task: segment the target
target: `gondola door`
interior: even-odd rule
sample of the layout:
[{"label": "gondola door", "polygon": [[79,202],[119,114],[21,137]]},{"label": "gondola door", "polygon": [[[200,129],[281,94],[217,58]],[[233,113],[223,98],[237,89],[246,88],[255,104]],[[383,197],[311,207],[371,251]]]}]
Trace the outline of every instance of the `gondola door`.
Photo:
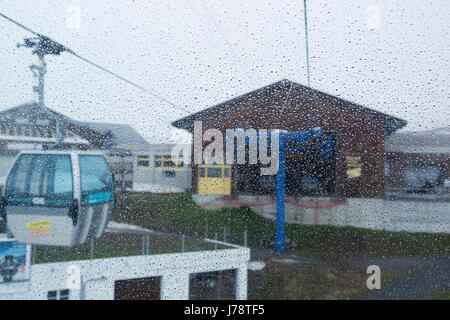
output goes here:
[{"label": "gondola door", "polygon": [[106,160],[102,155],[78,155],[79,166],[80,186],[80,207],[78,215],[79,221],[78,236],[80,244],[88,239],[100,237],[105,228],[114,209],[114,183],[110,169]]}]

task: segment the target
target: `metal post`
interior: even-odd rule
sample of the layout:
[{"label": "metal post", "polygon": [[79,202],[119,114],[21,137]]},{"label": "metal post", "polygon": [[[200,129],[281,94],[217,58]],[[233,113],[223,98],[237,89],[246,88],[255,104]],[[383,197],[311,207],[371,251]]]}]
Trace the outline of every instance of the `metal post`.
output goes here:
[{"label": "metal post", "polygon": [[85,300],[86,298],[86,287],[89,282],[102,281],[107,280],[107,277],[103,276],[98,278],[89,279],[85,281],[83,281],[83,277],[81,274],[80,278],[80,282],[81,286],[80,291],[80,300]]},{"label": "metal post", "polygon": [[286,183],[285,160],[284,141],[283,136],[284,135],[280,134],[279,139],[279,163],[277,175],[276,198],[276,208],[277,212],[276,219],[276,251],[285,251],[285,189]]},{"label": "metal post", "polygon": [[[214,238],[215,241],[219,240],[218,239],[218,234],[216,231]],[[216,249],[217,251],[218,246],[216,241],[214,244],[215,251]]]},{"label": "metal post", "polygon": [[47,263],[48,255],[48,247],[46,246],[44,246],[44,258]]},{"label": "metal post", "polygon": [[248,291],[248,269],[245,265],[245,267],[241,267],[237,269],[236,270],[236,290],[235,288],[236,294],[236,299],[239,300],[245,300],[247,299]]},{"label": "metal post", "polygon": [[223,241],[226,242],[227,238],[227,226],[224,226],[223,237]]},{"label": "metal post", "polygon": [[85,300],[86,290],[86,284],[88,283],[84,283],[83,280],[83,276],[81,273],[80,278],[80,300]]},{"label": "metal post", "polygon": [[144,234],[142,237],[142,255],[145,255],[146,249],[145,239],[146,237]]},{"label": "metal post", "polygon": [[31,246],[31,264],[35,264],[36,260],[36,248],[35,246]]},{"label": "metal post", "polygon": [[185,252],[185,235],[182,235],[182,252]]},{"label": "metal post", "polygon": [[222,273],[224,271],[218,271],[217,292],[217,300],[220,300],[222,295],[221,294],[222,288],[222,284],[223,280]]},{"label": "metal post", "polygon": [[147,246],[147,255],[151,254],[150,253],[150,235],[147,235],[146,238],[147,244],[146,242]]},{"label": "metal post", "polygon": [[122,160],[122,171],[121,169],[122,176],[121,191],[124,192],[125,188],[125,155],[122,154],[121,158]]},{"label": "metal post", "polygon": [[245,229],[244,232],[244,247],[247,247],[247,229]]},{"label": "metal post", "polygon": [[94,258],[94,239],[91,239],[90,248],[90,256],[91,262]]},{"label": "metal post", "polygon": [[208,237],[208,222],[206,222],[205,239],[209,238]]}]

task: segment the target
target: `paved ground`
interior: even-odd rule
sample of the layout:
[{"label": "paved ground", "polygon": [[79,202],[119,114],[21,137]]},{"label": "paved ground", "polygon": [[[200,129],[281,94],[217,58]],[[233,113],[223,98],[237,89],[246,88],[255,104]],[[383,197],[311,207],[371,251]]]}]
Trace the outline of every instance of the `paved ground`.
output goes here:
[{"label": "paved ground", "polygon": [[[437,293],[450,290],[450,256],[445,257],[435,257],[421,258],[417,259],[417,264],[413,264],[408,267],[408,274],[404,277],[379,290],[376,291],[371,295],[366,298],[372,300],[380,300],[391,299],[398,300],[423,299]],[[397,261],[390,261],[387,263],[404,265],[411,261],[403,261],[400,259]]]},{"label": "paved ground", "polygon": [[[365,299],[372,300],[406,300],[423,299],[440,292],[450,290],[450,256],[430,256],[428,257],[410,257],[376,258],[371,259],[363,258],[356,258],[333,261],[331,263],[336,264],[344,264],[354,266],[368,267],[370,265],[378,265],[383,273],[383,268],[406,270],[406,276],[380,289],[375,291]],[[288,263],[293,262],[308,264],[331,264],[329,261],[307,256],[299,256],[286,253],[281,253],[270,250],[252,249],[252,255],[259,257],[269,258],[275,261]]]}]

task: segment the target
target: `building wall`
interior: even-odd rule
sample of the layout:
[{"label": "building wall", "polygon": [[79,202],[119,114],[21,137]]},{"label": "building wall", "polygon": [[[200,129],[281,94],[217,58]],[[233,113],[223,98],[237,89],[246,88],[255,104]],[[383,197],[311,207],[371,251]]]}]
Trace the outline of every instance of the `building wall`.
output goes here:
[{"label": "building wall", "polygon": [[[250,258],[250,249],[234,246],[229,249],[166,254],[115,258],[73,261],[32,265],[30,282],[21,284],[15,283],[0,286],[0,299],[39,300],[46,300],[48,291],[70,289],[69,299],[78,300],[84,287],[84,298],[90,300],[112,300],[114,296],[114,283],[118,280],[124,280],[162,276],[161,287],[161,300],[189,300],[189,274],[236,269],[237,273],[236,286],[236,299],[247,299],[247,271]],[[82,277],[81,283],[87,282],[85,286],[77,286],[73,280],[77,278],[76,274],[72,278],[74,268],[79,270]]]},{"label": "building wall", "polygon": [[[285,222],[291,224],[315,225],[350,226],[378,230],[438,233],[450,233],[450,201],[445,201],[389,200],[374,198],[346,198],[344,202],[331,198],[296,197],[286,196],[287,202],[285,206]],[[240,195],[237,199],[237,203],[244,203],[256,213],[266,218],[276,220],[276,199],[270,196],[252,196]],[[194,201],[202,208],[209,210],[219,210],[225,207],[232,207],[240,204],[235,205],[221,201],[208,195],[197,195],[193,196]]]},{"label": "building wall", "polygon": [[394,153],[388,153],[386,156],[386,161],[389,167],[389,175],[386,179],[387,183],[387,189],[398,190],[404,189],[404,171],[407,166],[436,166],[440,168],[442,172],[440,180],[441,184],[444,179],[450,179],[450,155],[446,154],[416,154]]},{"label": "building wall", "polygon": [[[139,150],[132,150],[133,156],[133,191],[141,191],[162,193],[169,192],[183,192],[191,189],[191,169],[188,164],[184,164],[182,168],[178,167],[174,169],[170,168],[159,168],[155,167],[155,156],[170,156],[174,145],[170,144],[160,144],[162,145],[153,144],[147,148]],[[138,164],[139,158],[144,156],[148,158],[148,167],[139,166]],[[188,150],[191,146],[187,146]]]},{"label": "building wall", "polygon": [[[229,103],[228,107],[235,107],[231,109],[217,110],[216,115],[203,119],[203,131],[214,127],[223,131],[235,128],[238,122],[247,121],[249,126],[255,129],[282,129],[291,132],[302,130],[306,130],[312,126],[308,119],[314,119],[326,132],[335,132],[337,137],[337,196],[354,197],[382,197],[384,192],[384,179],[383,175],[384,157],[385,124],[372,113],[364,111],[349,104],[344,105],[342,100],[307,96],[303,89],[293,88],[288,96],[288,90],[269,90],[263,94]],[[350,180],[346,178],[346,156],[362,156],[362,177]],[[196,168],[193,168],[193,186],[196,182]]]}]

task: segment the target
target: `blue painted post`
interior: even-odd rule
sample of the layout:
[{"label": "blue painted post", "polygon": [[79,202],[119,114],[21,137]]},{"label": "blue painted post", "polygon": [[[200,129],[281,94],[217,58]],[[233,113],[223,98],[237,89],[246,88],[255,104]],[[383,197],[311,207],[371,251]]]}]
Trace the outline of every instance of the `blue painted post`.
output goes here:
[{"label": "blue painted post", "polygon": [[285,160],[285,149],[283,136],[280,132],[279,141],[279,160],[277,176],[276,195],[276,211],[276,244],[275,251],[285,251],[285,187],[286,183]]}]

